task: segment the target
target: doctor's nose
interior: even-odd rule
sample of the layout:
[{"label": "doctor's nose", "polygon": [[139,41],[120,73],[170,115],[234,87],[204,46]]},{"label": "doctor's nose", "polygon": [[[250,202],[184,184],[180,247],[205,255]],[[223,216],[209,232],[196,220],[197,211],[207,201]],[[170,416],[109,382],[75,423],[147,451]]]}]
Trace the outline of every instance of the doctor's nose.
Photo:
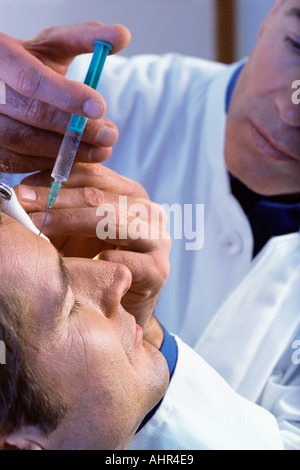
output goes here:
[{"label": "doctor's nose", "polygon": [[[288,125],[294,127],[300,127],[300,92],[295,93],[295,89],[291,88],[287,88],[287,89],[283,91],[277,96],[275,101],[277,109],[283,122]],[[297,95],[299,97],[296,99]]]}]

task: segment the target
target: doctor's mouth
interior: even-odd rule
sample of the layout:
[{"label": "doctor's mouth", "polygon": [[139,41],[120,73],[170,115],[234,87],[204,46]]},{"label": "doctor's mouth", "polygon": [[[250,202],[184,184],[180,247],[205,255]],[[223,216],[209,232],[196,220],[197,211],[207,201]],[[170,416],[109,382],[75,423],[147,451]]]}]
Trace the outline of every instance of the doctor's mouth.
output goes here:
[{"label": "doctor's mouth", "polygon": [[278,144],[263,130],[258,128],[252,124],[251,127],[251,131],[252,139],[256,148],[262,153],[267,156],[276,161],[282,162],[286,162],[295,161],[296,157],[289,151],[285,149]]}]

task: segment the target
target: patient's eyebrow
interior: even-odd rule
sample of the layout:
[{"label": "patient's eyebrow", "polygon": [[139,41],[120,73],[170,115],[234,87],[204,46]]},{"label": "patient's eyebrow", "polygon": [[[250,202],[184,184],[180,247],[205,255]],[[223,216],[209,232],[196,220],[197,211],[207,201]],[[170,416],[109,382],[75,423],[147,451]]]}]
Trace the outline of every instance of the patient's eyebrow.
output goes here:
[{"label": "patient's eyebrow", "polygon": [[58,312],[56,312],[58,316],[60,315],[64,307],[66,300],[68,292],[69,286],[69,278],[67,269],[64,262],[63,256],[58,251],[58,258],[61,277],[62,291],[60,296],[58,300],[57,311]]}]

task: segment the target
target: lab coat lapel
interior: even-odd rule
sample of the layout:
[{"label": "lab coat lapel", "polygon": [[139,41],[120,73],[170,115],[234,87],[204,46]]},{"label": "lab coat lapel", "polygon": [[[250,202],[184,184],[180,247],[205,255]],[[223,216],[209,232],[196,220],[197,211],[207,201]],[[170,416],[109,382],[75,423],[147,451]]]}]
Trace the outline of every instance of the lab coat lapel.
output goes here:
[{"label": "lab coat lapel", "polygon": [[258,399],[278,361],[291,345],[300,325],[300,233],[272,239],[254,262],[251,269],[242,282],[219,310],[201,338],[195,348],[205,360],[211,364],[229,383],[240,394],[253,401]]}]

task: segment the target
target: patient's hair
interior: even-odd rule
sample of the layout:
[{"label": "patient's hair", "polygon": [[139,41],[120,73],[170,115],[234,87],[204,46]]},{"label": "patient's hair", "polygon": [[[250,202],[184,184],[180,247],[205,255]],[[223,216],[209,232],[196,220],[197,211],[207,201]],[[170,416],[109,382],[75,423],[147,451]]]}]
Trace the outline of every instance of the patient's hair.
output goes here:
[{"label": "patient's hair", "polygon": [[[3,288],[0,281],[0,339],[5,345],[5,364],[0,364],[0,435],[4,436],[17,430],[24,426],[37,426],[46,435],[55,430],[59,423],[66,413],[66,407],[49,386],[45,385],[34,371],[34,365],[29,363],[32,356],[29,352],[30,348],[26,343],[23,333],[22,317],[28,307],[18,297],[18,292],[12,299]],[[3,200],[11,198],[9,190],[0,184],[0,212]],[[5,168],[0,161],[0,177]],[[1,262],[0,264],[0,275],[5,276],[5,273],[1,272]],[[0,231],[2,221],[0,213]]]},{"label": "patient's hair", "polygon": [[[6,168],[5,167],[0,160],[0,180],[1,182],[1,177]],[[2,203],[3,195],[1,187],[1,183],[0,186],[0,209],[1,211]]]},{"label": "patient's hair", "polygon": [[[27,344],[23,331],[22,318],[29,307],[18,298],[17,288],[16,293],[12,299],[0,285],[0,340],[4,342],[6,354],[6,364],[0,364],[0,436],[4,436],[25,426],[37,426],[45,436],[54,431],[68,410],[62,401],[50,387],[44,383],[35,371],[34,364],[30,364],[33,353],[32,346]],[[1,215],[0,217],[0,231],[1,229]],[[1,273],[3,277],[6,273]]]},{"label": "patient's hair", "polygon": [[3,172],[5,172],[7,168],[6,168],[4,164],[0,161],[0,179],[1,177]]}]

